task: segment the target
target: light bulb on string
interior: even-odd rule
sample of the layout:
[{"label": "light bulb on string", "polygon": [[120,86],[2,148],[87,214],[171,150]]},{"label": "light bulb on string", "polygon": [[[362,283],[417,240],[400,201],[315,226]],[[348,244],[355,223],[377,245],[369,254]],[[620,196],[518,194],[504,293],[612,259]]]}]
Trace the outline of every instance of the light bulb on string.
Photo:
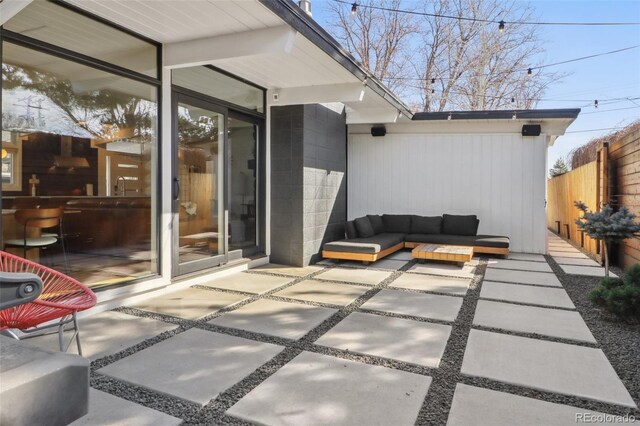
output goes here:
[{"label": "light bulb on string", "polygon": [[354,17],[356,15],[357,11],[358,4],[354,2],[352,5],[351,9],[351,13]]}]

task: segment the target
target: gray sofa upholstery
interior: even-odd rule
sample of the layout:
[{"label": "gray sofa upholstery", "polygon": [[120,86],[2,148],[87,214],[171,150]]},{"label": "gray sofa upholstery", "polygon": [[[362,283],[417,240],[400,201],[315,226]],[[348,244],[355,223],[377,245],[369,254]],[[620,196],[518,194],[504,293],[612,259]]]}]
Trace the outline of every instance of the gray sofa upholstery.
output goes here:
[{"label": "gray sofa upholstery", "polygon": [[383,233],[372,236],[374,237],[348,239],[324,244],[324,250],[340,252],[363,253],[377,253],[391,247],[404,241],[405,234],[395,233]]},{"label": "gray sofa upholstery", "polygon": [[[405,247],[414,247],[418,244],[427,243],[452,245],[473,246],[477,252],[507,254],[510,242],[508,237],[491,235],[476,235],[480,220],[474,215],[452,215],[446,214],[442,216],[426,217],[414,215],[368,215],[346,223],[345,229],[349,231],[348,235],[354,236],[354,230],[357,237],[326,243],[323,247],[323,256],[331,258],[353,258],[353,254],[370,255],[372,260],[376,260],[398,249]],[[383,232],[376,232],[372,235],[372,229]],[[364,236],[358,233],[363,230]]]}]

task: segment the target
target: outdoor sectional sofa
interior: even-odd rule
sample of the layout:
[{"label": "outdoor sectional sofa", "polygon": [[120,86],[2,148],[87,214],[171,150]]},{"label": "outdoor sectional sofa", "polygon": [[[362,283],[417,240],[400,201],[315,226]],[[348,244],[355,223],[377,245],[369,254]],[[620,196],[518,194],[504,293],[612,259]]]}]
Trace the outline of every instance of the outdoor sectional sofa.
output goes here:
[{"label": "outdoor sectional sofa", "polygon": [[324,244],[322,254],[325,258],[374,262],[394,252],[404,248],[412,248],[425,243],[461,246],[474,246],[474,253],[481,253],[505,255],[509,253],[509,238],[505,236],[477,235],[479,220],[476,215],[448,215],[427,217],[415,215],[367,215],[345,223],[346,239]]}]

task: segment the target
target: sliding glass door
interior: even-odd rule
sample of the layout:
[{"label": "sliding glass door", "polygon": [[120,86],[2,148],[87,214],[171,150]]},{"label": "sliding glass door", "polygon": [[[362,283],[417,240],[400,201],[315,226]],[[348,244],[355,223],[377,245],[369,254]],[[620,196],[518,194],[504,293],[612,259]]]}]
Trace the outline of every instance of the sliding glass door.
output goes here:
[{"label": "sliding glass door", "polygon": [[243,250],[244,256],[257,252],[258,240],[258,179],[258,139],[260,135],[260,120],[249,116],[231,112],[228,121],[229,175],[230,185],[229,222],[230,240],[229,245],[232,250]]},{"label": "sliding glass door", "polygon": [[228,261],[228,244],[226,196],[225,191],[226,156],[225,149],[227,117],[226,110],[214,104],[174,92],[174,117],[173,224],[174,258],[173,275],[180,275],[220,265]]}]

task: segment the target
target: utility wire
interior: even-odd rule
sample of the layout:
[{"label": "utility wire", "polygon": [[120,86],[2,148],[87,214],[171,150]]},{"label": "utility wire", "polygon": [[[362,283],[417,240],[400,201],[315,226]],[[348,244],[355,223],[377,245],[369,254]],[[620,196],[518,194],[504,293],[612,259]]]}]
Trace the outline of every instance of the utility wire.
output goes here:
[{"label": "utility wire", "polygon": [[624,129],[624,125],[623,127],[612,127],[608,128],[592,129],[584,130],[570,131],[564,132],[567,133],[578,133],[593,132],[598,131],[615,130],[619,130]]},{"label": "utility wire", "polygon": [[334,0],[335,2],[351,6],[353,11],[359,7],[367,9],[381,10],[390,12],[407,14],[452,19],[465,21],[487,23],[500,24],[503,29],[505,24],[531,25],[560,26],[640,26],[640,22],[546,22],[524,21],[511,21],[464,17],[424,12],[413,11],[372,5],[362,5],[358,3],[351,2],[344,0]]},{"label": "utility wire", "polygon": [[583,113],[580,114],[582,115],[586,115],[590,114],[603,113],[617,111],[623,110],[634,109],[640,108],[640,106],[633,106],[631,107],[627,107],[611,109],[594,111]]},{"label": "utility wire", "polygon": [[[519,69],[516,69],[488,74],[472,74],[467,77],[485,77],[524,72],[528,72],[531,70],[535,70],[575,62],[613,54],[639,48],[640,45],[636,45],[614,50],[571,59],[549,64],[546,64]],[[444,81],[454,79],[454,78],[445,77],[443,78],[439,77],[435,78],[409,77],[384,77],[383,79],[398,81],[430,81],[434,80]]]}]

